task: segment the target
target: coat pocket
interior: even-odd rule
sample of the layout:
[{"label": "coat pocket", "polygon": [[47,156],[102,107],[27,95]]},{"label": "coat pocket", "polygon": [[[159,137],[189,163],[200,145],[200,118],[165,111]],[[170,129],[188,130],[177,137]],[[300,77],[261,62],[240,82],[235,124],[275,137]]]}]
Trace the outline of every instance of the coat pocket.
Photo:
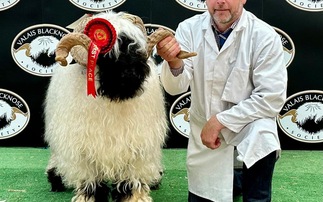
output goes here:
[{"label": "coat pocket", "polygon": [[230,102],[236,104],[237,104],[241,101],[247,98],[251,95],[253,89],[252,78],[250,73],[250,69],[243,69],[238,67],[234,67],[231,72],[228,78],[223,91],[221,99],[223,101]]}]

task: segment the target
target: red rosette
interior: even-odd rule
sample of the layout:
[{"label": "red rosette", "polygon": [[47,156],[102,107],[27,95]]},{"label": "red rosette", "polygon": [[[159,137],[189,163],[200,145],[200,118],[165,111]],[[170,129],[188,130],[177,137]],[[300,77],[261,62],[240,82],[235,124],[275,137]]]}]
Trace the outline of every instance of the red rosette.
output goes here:
[{"label": "red rosette", "polygon": [[115,29],[112,24],[108,21],[102,18],[94,18],[88,22],[84,30],[84,34],[85,34],[91,39],[91,43],[88,52],[87,75],[87,95],[91,95],[95,98],[96,97],[95,76],[94,77],[95,71],[96,63],[99,53],[104,54],[111,50],[116,41],[116,33]]},{"label": "red rosette", "polygon": [[116,41],[116,31],[113,25],[108,21],[102,18],[94,18],[88,22],[84,30],[84,34],[86,34],[91,39],[93,43],[97,45],[100,50],[100,53],[104,54],[111,50]]}]

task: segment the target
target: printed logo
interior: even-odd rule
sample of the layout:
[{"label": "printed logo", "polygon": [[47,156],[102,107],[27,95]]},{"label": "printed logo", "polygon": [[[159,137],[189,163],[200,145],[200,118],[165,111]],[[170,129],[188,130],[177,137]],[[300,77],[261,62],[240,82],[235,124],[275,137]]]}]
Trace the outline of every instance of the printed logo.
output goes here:
[{"label": "printed logo", "polygon": [[303,10],[313,12],[323,11],[323,0],[286,0],[289,4],[301,10]]},{"label": "printed logo", "polygon": [[278,117],[277,121],[279,126],[284,133],[290,137],[301,142],[312,143],[316,143],[323,142],[323,91],[316,91],[306,91],[300,92],[289,97],[285,103]]},{"label": "printed logo", "polygon": [[191,101],[191,92],[186,92],[177,98],[173,104],[172,104],[169,115],[170,121],[175,130],[185,137],[189,137],[190,129],[190,123],[189,125],[190,119],[189,112]]},{"label": "printed logo", "polygon": [[[175,34],[175,31],[167,27],[161,25],[155,24],[144,24],[145,26],[147,35],[151,35],[153,33],[159,28],[161,28],[166,29],[170,31],[174,34]],[[161,71],[161,65],[160,65],[163,61],[163,59],[158,55],[156,51],[156,47],[155,46],[152,53],[152,57],[155,61],[157,65],[157,69],[159,75]]]},{"label": "printed logo", "polygon": [[16,5],[19,1],[20,0],[11,0],[13,1],[9,0],[0,0],[0,11],[6,10]]},{"label": "printed logo", "polygon": [[75,5],[75,6],[87,11],[99,12],[102,11],[110,10],[120,6],[122,4],[127,0],[70,0],[71,3]]},{"label": "printed logo", "polygon": [[[49,24],[41,24],[26,28],[17,35],[13,41],[11,49],[12,56],[17,65],[25,71],[31,74],[39,76],[51,76],[55,68],[60,65],[55,60],[55,50],[58,43],[62,37],[66,35],[69,31],[61,27]],[[68,63],[72,61],[72,57],[69,55],[67,59]]]},{"label": "printed logo", "polygon": [[282,30],[275,27],[273,27],[278,34],[280,35],[284,51],[284,56],[285,60],[286,68],[291,64],[294,58],[295,54],[295,47],[293,42],[291,38],[283,31]]},{"label": "printed logo", "polygon": [[186,8],[194,11],[203,12],[207,10],[207,6],[206,5],[205,0],[176,0],[176,2],[180,4],[182,6]]},{"label": "printed logo", "polygon": [[14,93],[3,89],[0,89],[0,140],[3,139],[10,138],[22,132],[27,125],[29,121],[30,117],[30,113],[28,105],[26,103],[21,97]]}]

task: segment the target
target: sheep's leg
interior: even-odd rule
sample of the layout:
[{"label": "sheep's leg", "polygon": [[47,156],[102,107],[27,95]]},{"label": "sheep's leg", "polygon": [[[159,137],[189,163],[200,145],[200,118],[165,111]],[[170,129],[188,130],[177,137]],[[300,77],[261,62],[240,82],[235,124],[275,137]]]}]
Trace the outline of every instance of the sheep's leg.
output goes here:
[{"label": "sheep's leg", "polygon": [[163,175],[163,169],[156,169],[156,173],[151,175],[156,176],[152,181],[151,181],[147,183],[143,183],[140,179],[138,181],[134,182],[128,181],[124,181],[118,184],[114,189],[112,193],[112,197],[114,202],[152,202],[153,200],[150,196],[150,191],[159,189]]},{"label": "sheep's leg", "polygon": [[76,191],[76,195],[72,198],[72,202],[103,202],[108,201],[109,197],[110,191],[109,187],[104,183],[96,183],[94,184],[84,184],[77,188]]},{"label": "sheep's leg", "polygon": [[62,181],[62,177],[58,174],[57,175],[56,168],[51,168],[46,171],[47,173],[47,177],[48,181],[51,185],[51,191],[54,192],[61,192],[66,190],[66,188],[63,183]]},{"label": "sheep's leg", "polygon": [[54,192],[61,192],[66,190],[66,188],[62,180],[62,176],[57,172],[56,165],[56,156],[52,151],[51,154],[46,170],[48,182],[51,184],[51,191]]}]

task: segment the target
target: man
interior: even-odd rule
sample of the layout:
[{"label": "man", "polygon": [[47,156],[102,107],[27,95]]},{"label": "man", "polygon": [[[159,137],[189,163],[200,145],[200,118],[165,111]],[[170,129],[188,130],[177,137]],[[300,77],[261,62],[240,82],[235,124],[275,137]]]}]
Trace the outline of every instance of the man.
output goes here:
[{"label": "man", "polygon": [[[236,146],[238,154],[237,159],[243,162],[243,178],[242,185],[243,201],[248,202],[255,201],[259,202],[271,201],[271,189],[274,166],[281,149],[278,136],[276,118],[286,100],[287,74],[284,62],[283,49],[280,37],[271,26],[262,21],[243,8],[247,0],[206,0],[208,11],[190,18],[180,23],[176,31],[175,37],[168,37],[157,44],[157,52],[164,60],[162,65],[161,80],[165,89],[169,94],[174,95],[186,92],[190,86],[191,94],[190,125],[191,129],[187,152],[187,164],[189,191],[189,202],[217,201],[222,202],[229,202],[233,200],[233,154]],[[181,49],[190,52],[196,52],[197,56],[182,60],[175,57]]]}]

